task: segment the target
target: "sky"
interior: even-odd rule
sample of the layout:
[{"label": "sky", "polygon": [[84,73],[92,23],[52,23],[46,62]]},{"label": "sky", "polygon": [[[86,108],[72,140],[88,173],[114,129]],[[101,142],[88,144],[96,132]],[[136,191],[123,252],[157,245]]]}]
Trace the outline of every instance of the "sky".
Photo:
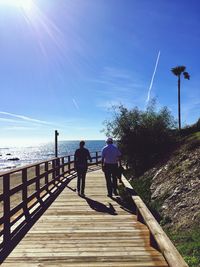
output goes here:
[{"label": "sky", "polygon": [[184,65],[191,76],[190,81],[181,79],[181,112],[183,125],[195,123],[200,116],[200,73],[199,69],[200,25],[200,0],[72,0],[0,0],[0,121],[0,145],[2,146],[54,140],[54,130],[59,130],[59,140],[84,140],[106,139],[102,131],[104,121],[112,118],[112,106],[122,104],[129,109],[136,106],[144,111],[148,102],[155,97],[159,108],[166,105],[177,119],[177,77],[172,74],[170,69],[178,65]]}]

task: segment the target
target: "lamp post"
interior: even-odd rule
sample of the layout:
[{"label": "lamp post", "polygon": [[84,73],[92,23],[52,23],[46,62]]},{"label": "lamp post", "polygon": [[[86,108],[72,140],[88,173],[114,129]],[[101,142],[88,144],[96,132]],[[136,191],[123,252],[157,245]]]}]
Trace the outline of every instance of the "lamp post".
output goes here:
[{"label": "lamp post", "polygon": [[55,157],[58,157],[58,136],[59,134],[57,130],[55,130]]}]

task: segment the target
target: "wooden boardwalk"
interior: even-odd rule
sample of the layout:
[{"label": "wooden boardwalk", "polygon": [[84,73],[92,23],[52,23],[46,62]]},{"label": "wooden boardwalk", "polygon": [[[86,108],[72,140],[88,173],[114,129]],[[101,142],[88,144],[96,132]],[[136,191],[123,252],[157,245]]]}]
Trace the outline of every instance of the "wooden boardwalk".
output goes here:
[{"label": "wooden boardwalk", "polygon": [[121,201],[118,196],[112,199],[107,197],[104,174],[100,171],[87,173],[86,184],[86,198],[79,197],[75,191],[76,185],[76,179],[73,179],[48,209],[36,223],[11,253],[1,266],[4,267],[18,266],[23,267],[40,267],[75,266],[92,267],[103,266],[107,267],[112,266],[139,266],[147,267],[154,266],[161,267],[168,266],[162,255],[156,250],[149,245],[149,232],[146,226],[137,221],[136,217]]}]

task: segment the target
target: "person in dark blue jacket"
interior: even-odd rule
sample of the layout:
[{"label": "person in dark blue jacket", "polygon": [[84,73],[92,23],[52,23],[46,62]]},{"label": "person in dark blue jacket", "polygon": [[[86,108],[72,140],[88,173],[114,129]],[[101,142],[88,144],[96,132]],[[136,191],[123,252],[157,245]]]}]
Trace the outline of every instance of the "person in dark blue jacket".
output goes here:
[{"label": "person in dark blue jacket", "polygon": [[83,141],[81,141],[79,145],[80,145],[80,148],[75,151],[74,160],[75,164],[75,168],[77,171],[77,191],[80,196],[84,196],[85,184],[85,180],[88,167],[88,161],[89,159],[91,163],[92,161],[92,157],[91,159],[90,153],[88,149],[84,148],[85,142]]}]

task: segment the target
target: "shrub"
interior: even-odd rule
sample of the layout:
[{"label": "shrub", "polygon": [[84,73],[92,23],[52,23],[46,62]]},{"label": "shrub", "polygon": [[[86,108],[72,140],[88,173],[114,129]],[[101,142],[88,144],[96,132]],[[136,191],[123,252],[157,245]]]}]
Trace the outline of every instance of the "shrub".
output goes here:
[{"label": "shrub", "polygon": [[138,176],[158,162],[163,155],[168,151],[172,143],[174,143],[175,135],[171,129],[175,127],[175,122],[168,109],[165,107],[158,111],[156,111],[155,102],[153,102],[147,107],[146,111],[141,111],[136,107],[133,109],[129,110],[123,106],[114,107],[114,115],[112,120],[105,122],[106,129],[105,130],[107,136],[111,135],[118,140],[119,146],[121,150],[125,160],[128,164],[133,170],[135,175]]}]

